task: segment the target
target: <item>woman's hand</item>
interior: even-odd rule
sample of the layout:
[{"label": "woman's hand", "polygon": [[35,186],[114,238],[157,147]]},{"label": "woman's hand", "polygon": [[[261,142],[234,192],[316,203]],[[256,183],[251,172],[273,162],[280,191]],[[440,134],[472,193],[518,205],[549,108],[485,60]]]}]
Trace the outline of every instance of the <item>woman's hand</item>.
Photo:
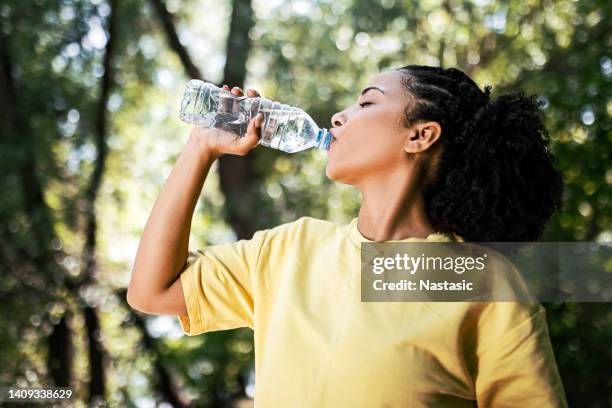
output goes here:
[{"label": "woman's hand", "polygon": [[[263,120],[263,114],[259,113],[256,117],[252,118],[249,122],[245,136],[241,137],[234,133],[216,128],[211,128],[193,127],[190,137],[197,139],[200,144],[211,154],[218,157],[224,154],[245,155],[256,146],[261,136],[261,127]],[[223,85],[222,89],[228,91],[237,96],[243,96],[243,92],[239,87],[235,87],[230,90],[229,85]],[[258,92],[252,88],[247,91],[247,96],[256,97],[260,96]]]}]

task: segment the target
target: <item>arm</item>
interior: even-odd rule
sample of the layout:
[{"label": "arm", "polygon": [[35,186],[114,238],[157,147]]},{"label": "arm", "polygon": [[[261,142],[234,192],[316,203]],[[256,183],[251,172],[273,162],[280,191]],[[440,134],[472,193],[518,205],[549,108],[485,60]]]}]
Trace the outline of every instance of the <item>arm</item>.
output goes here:
[{"label": "arm", "polygon": [[[247,133],[243,138],[217,129],[194,128],[185,147],[164,186],[148,218],[137,252],[127,293],[127,300],[132,308],[151,314],[162,314],[185,315],[187,312],[179,275],[186,263],[188,254],[188,243],[192,217],[200,193],[213,161],[223,154],[246,155],[259,141],[259,131],[262,121],[260,116],[250,121]],[[242,94],[240,88],[234,88],[233,93]],[[257,92],[251,91],[254,96]]]},{"label": "arm", "polygon": [[[191,226],[191,221],[197,200],[212,164],[218,156],[205,146],[198,129],[193,129],[185,148],[179,157],[158,198],[148,218],[137,252],[127,293],[128,303],[135,309],[148,313],[167,312],[173,314],[185,314],[186,310],[185,301],[181,300],[183,293],[178,276],[187,259],[189,234]],[[166,301],[159,305],[160,297]],[[165,292],[171,288],[171,292]]]},{"label": "arm", "polygon": [[[491,314],[493,321],[484,324],[479,341],[485,340],[485,350],[479,353],[477,374],[475,383],[478,407],[523,407],[527,406],[550,407],[568,407],[562,382],[558,370],[548,331],[545,309],[540,306],[537,311],[520,306],[516,308],[516,302],[502,302],[495,307],[498,311]],[[516,324],[507,324],[524,317],[527,311],[534,313]],[[495,332],[504,333],[496,337]],[[511,330],[504,330],[509,326]],[[494,337],[494,341],[488,341]]]}]

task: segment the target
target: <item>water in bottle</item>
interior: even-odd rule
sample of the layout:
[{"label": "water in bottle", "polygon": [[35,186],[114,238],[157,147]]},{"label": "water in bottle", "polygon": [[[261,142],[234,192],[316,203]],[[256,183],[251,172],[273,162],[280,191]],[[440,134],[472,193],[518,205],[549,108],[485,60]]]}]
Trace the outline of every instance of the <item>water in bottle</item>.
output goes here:
[{"label": "water in bottle", "polygon": [[331,133],[326,128],[319,128],[311,117],[301,109],[276,102],[260,97],[237,96],[214,85],[200,80],[191,80],[188,84],[181,104],[180,119],[196,126],[217,128],[232,132],[242,137],[246,134],[249,121],[260,112],[264,114],[259,144],[290,153],[293,153],[311,148],[328,150],[332,139]]}]

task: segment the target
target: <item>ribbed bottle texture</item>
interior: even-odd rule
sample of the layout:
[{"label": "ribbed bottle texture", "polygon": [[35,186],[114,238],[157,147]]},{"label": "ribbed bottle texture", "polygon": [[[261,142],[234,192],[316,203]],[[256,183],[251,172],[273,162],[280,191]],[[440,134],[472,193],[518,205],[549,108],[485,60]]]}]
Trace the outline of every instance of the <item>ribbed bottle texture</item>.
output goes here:
[{"label": "ribbed bottle texture", "polygon": [[332,137],[327,129],[319,128],[311,117],[301,109],[259,97],[238,97],[212,84],[198,80],[191,80],[188,84],[181,104],[180,119],[195,126],[208,127],[214,127],[235,133],[241,137],[245,135],[249,121],[261,111],[264,116],[259,144],[290,153],[294,153],[311,148],[328,150]]}]

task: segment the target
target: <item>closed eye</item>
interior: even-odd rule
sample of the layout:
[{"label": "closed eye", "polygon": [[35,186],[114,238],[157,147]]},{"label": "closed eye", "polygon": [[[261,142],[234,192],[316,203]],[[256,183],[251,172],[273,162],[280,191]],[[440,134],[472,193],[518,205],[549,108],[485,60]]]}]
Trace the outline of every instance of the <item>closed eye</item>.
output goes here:
[{"label": "closed eye", "polygon": [[368,105],[372,105],[374,103],[368,102],[362,102],[364,103],[360,103],[359,106],[363,108],[363,107]]}]

